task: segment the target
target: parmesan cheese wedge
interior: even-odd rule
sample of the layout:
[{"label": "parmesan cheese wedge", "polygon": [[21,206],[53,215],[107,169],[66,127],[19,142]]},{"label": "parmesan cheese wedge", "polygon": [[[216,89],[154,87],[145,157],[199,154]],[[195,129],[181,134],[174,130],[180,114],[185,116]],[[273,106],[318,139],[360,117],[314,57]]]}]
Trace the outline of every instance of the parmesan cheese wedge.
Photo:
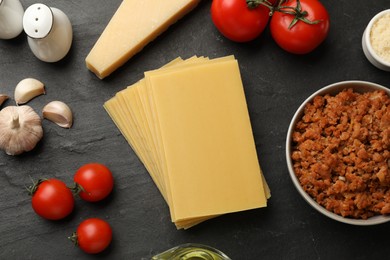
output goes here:
[{"label": "parmesan cheese wedge", "polygon": [[121,4],[86,58],[86,67],[93,72],[101,79],[106,77],[126,62],[133,56],[144,48],[149,42],[153,40],[170,26],[194,8],[201,0],[149,0],[145,1],[135,0],[124,0]]}]

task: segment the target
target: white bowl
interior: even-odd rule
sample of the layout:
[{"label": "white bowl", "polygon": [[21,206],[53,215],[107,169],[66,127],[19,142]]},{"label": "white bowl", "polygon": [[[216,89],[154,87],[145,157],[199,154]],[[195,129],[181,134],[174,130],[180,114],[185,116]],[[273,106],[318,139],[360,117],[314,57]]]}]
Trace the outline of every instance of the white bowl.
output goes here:
[{"label": "white bowl", "polygon": [[376,53],[372,46],[370,38],[370,33],[373,25],[379,18],[388,13],[390,13],[390,9],[389,9],[382,11],[373,17],[368,24],[363,34],[362,41],[362,45],[363,51],[367,59],[376,67],[382,70],[386,71],[390,71],[390,62],[385,60],[380,56]]},{"label": "white bowl", "polygon": [[315,96],[329,94],[334,95],[347,88],[353,88],[355,91],[360,93],[377,90],[384,90],[390,97],[390,89],[374,83],[362,81],[344,81],[329,85],[315,92],[302,103],[294,115],[288,129],[286,141],[286,154],[287,164],[290,176],[294,185],[302,197],[315,209],[324,215],[334,220],[344,223],[355,225],[372,225],[384,223],[390,221],[390,215],[386,216],[381,215],[368,218],[367,220],[359,219],[346,218],[329,211],[320,205],[305,192],[295,174],[291,157],[292,149],[292,134],[298,121],[301,119],[306,104],[312,101]]}]

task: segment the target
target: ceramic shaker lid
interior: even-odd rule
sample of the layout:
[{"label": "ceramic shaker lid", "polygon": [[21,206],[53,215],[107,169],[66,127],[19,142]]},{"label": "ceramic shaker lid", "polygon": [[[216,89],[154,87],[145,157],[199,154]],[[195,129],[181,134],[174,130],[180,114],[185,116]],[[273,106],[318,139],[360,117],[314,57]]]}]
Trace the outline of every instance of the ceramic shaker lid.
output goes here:
[{"label": "ceramic shaker lid", "polygon": [[53,14],[51,8],[46,5],[40,3],[36,3],[28,7],[25,12],[23,18],[23,27],[25,32],[29,37],[38,39],[46,37],[50,32],[52,28],[53,24]]}]

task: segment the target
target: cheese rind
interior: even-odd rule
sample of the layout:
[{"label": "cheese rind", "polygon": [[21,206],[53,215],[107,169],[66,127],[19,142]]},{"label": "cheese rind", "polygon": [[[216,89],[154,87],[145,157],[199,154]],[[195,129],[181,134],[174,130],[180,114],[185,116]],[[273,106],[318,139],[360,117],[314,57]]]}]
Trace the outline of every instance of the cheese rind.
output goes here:
[{"label": "cheese rind", "polygon": [[86,67],[93,72],[101,79],[106,77],[126,62],[133,56],[140,51],[151,41],[191,10],[201,1],[199,0],[150,0],[146,1],[132,0],[124,0],[121,4],[116,12],[86,58]]}]

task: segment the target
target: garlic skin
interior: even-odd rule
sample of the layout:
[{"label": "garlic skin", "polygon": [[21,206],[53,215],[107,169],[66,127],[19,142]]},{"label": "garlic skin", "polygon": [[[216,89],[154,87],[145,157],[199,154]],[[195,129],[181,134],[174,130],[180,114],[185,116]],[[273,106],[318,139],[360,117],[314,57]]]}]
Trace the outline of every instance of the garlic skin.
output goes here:
[{"label": "garlic skin", "polygon": [[8,98],[9,100],[9,96],[8,96],[4,94],[0,94],[0,107]]},{"label": "garlic skin", "polygon": [[61,101],[53,101],[49,103],[43,108],[42,114],[43,112],[43,118],[47,119],[55,123],[61,127],[66,128],[71,128],[73,121],[73,117],[72,112],[68,105]]},{"label": "garlic skin", "polygon": [[43,131],[40,116],[30,107],[25,105],[23,106],[10,106],[6,107],[0,111],[0,149],[4,150],[9,155],[18,155],[24,152],[27,152],[33,149],[43,136]]},{"label": "garlic skin", "polygon": [[33,78],[27,78],[22,80],[17,84],[17,85],[15,89],[14,97],[17,105],[26,103],[35,97],[46,93],[45,92],[44,84],[38,80]]}]

